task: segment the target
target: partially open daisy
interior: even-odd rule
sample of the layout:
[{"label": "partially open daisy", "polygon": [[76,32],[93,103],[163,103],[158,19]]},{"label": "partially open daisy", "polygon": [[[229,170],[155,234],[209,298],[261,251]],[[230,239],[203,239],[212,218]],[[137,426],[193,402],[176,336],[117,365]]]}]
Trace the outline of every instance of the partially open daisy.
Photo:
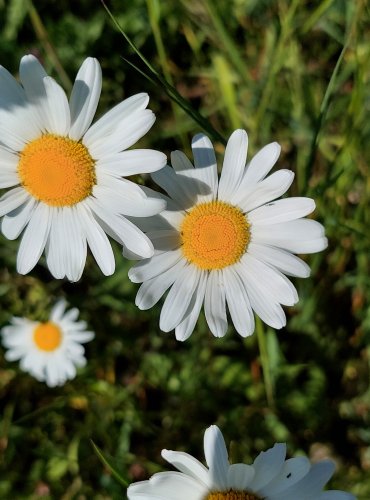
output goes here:
[{"label": "partially open daisy", "polygon": [[45,381],[48,386],[52,387],[63,384],[69,379],[73,379],[76,374],[76,367],[82,367],[87,363],[84,354],[84,348],[81,344],[94,339],[94,333],[86,330],[86,322],[77,320],[79,313],[77,307],[65,312],[66,304],[62,298],[52,308],[48,321],[43,323],[33,321],[27,318],[13,317],[9,326],[5,326],[1,331],[3,345],[8,349],[4,357],[9,361],[20,360],[20,368],[24,371],[29,373],[39,381]]},{"label": "partially open daisy", "polygon": [[0,216],[4,216],[1,227],[3,234],[9,239],[16,239],[25,228],[17,258],[17,271],[24,275],[34,268],[45,248],[47,265],[55,278],[67,277],[70,281],[78,281],[84,268],[88,245],[103,273],[108,276],[114,272],[115,264],[113,253],[106,233],[122,244],[124,255],[131,257],[150,257],[153,253],[152,243],[125,215],[140,217],[156,214],[164,208],[163,200],[149,199],[138,185],[121,177],[146,172],[152,172],[165,166],[165,155],[155,150],[124,150],[130,147],[150,129],[155,120],[154,114],[146,108],[149,98],[145,93],[135,95],[121,102],[91,126],[101,93],[101,70],[98,61],[92,58],[86,59],[78,72],[69,101],[63,89],[48,75],[35,57],[29,55],[22,58],[20,65],[21,86],[4,68],[0,66],[0,188],[14,187],[0,199]]},{"label": "partially open daisy", "polygon": [[153,180],[166,191],[169,196],[147,191],[167,202],[167,210],[142,222],[136,220],[151,239],[156,251],[152,258],[143,260],[130,270],[129,277],[133,282],[143,282],[136,297],[136,303],[141,310],[151,308],[171,286],[161,311],[160,328],[164,331],[175,329],[177,340],[186,340],[193,331],[203,303],[207,322],[213,334],[218,337],[225,335],[228,326],[226,304],[236,330],[244,337],[254,332],[253,311],[271,327],[282,328],[287,322],[281,305],[294,305],[298,300],[296,289],[284,274],[306,278],[310,272],[308,265],[292,253],[314,253],[327,247],[323,226],[315,221],[301,218],[315,210],[313,199],[296,197],[272,201],[285,193],[293,181],[294,173],[288,170],[280,170],[266,177],[276,162],[280,152],[280,146],[276,143],[269,144],[256,154],[246,167],[247,135],[244,130],[235,130],[227,144],[221,176],[218,182],[216,159],[212,144],[203,134],[194,137],[192,145],[195,167],[181,151],[175,151],[171,156],[173,169],[167,166],[152,175]]},{"label": "partially open daisy", "polygon": [[324,486],[333,474],[335,466],[332,461],[323,461],[311,465],[308,459],[304,457],[299,457],[286,460],[286,445],[281,443],[275,444],[273,448],[261,453],[251,465],[240,463],[230,465],[224,439],[217,426],[211,426],[206,431],[204,437],[204,451],[208,469],[199,461],[187,453],[167,450],[162,450],[162,456],[181,472],[163,472],[155,474],[150,480],[132,484],[127,490],[128,500],[330,500],[355,500],[354,495],[341,491],[322,491]]}]

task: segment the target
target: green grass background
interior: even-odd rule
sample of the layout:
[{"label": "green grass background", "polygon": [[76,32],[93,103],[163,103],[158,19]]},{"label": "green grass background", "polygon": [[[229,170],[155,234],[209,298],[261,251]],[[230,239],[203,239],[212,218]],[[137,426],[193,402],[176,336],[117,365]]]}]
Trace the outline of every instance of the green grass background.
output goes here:
[{"label": "green grass background", "polygon": [[[222,0],[133,0],[108,2],[118,22],[146,57],[225,138],[238,126],[249,131],[250,155],[267,143],[277,140],[283,147],[278,167],[292,169],[297,175],[289,194],[314,197],[318,206],[314,217],[325,225],[330,248],[306,259],[312,268],[311,278],[295,281],[301,300],[295,308],[287,308],[288,326],[278,333],[268,328],[249,338],[242,340],[231,327],[225,339],[213,339],[202,316],[187,343],[177,343],[172,333],[164,334],[158,329],[159,306],[142,313],[133,305],[137,287],[126,278],[130,263],[123,259],[118,245],[114,245],[117,267],[114,276],[104,278],[90,255],[85,272],[77,284],[53,280],[43,260],[28,276],[16,275],[15,264],[18,243],[0,237],[0,328],[14,315],[44,320],[56,298],[64,295],[96,333],[96,339],[87,346],[88,364],[75,379],[61,388],[50,389],[19,370],[17,363],[7,363],[0,349],[0,499],[117,499],[127,495],[93,451],[91,438],[128,482],[144,479],[167,466],[159,455],[162,448],[185,450],[203,459],[202,440],[204,428],[216,422],[222,429],[233,461],[251,462],[259,452],[279,441],[287,442],[290,456],[303,453],[314,459],[330,455],[339,466],[330,487],[351,491],[361,499],[370,498],[369,285],[370,31],[369,4],[364,0]],[[20,57],[27,52],[39,56],[48,71],[68,89],[84,57],[97,56],[103,68],[103,90],[98,115],[134,92],[148,91],[158,121],[139,145],[165,151],[182,149],[189,154],[190,139],[201,127],[168,98],[161,87],[151,84],[123,59],[145,68],[113,24],[98,0],[36,0],[33,7],[28,0],[0,0],[0,63],[16,76]],[[224,145],[215,142],[221,160]]]}]

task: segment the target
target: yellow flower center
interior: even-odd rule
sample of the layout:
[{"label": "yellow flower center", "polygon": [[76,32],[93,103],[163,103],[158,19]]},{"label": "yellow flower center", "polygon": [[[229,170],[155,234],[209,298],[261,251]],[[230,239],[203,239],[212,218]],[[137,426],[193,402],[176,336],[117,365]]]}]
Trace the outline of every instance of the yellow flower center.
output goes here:
[{"label": "yellow flower center", "polygon": [[212,492],[207,495],[204,500],[263,500],[256,495],[246,491],[238,491],[230,489],[231,490],[220,492]]},{"label": "yellow flower center", "polygon": [[245,252],[247,246],[250,240],[250,235],[249,224],[246,217],[240,209],[227,203],[220,201],[213,201],[196,205],[185,217],[180,228],[182,243],[182,251],[187,260],[201,269],[207,270],[221,269],[237,262]]},{"label": "yellow flower center", "polygon": [[33,340],[36,345],[40,350],[50,352],[56,350],[60,346],[62,339],[62,333],[60,328],[55,324],[51,322],[45,323],[40,323],[35,329],[33,333]]},{"label": "yellow flower center", "polygon": [[26,145],[19,155],[18,172],[22,186],[35,198],[51,206],[71,206],[81,201],[92,193],[92,188],[96,182],[95,163],[85,146],[81,143],[68,138],[51,134],[46,134]]}]

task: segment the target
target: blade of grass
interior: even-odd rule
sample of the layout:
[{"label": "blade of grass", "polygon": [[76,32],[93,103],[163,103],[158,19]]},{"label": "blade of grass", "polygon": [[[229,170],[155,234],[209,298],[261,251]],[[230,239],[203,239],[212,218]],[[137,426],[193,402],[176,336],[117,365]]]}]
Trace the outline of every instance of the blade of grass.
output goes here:
[{"label": "blade of grass", "polygon": [[310,150],[305,170],[304,184],[301,188],[304,190],[308,189],[309,180],[311,176],[312,169],[315,159],[319,138],[331,101],[331,99],[336,82],[337,76],[345,54],[349,46],[356,23],[359,15],[360,7],[358,7],[354,14],[349,31],[332,73],[320,106],[319,116],[317,117],[311,142]]},{"label": "blade of grass", "polygon": [[216,31],[220,39],[220,43],[236,69],[242,77],[245,82],[250,82],[250,75],[246,67],[245,61],[240,55],[238,47],[234,42],[233,38],[229,34],[225,27],[217,8],[217,3],[214,3],[213,0],[206,0],[205,4],[210,17]]},{"label": "blade of grass", "polygon": [[[193,108],[189,101],[182,97],[175,87],[170,84],[163,75],[160,74],[150,63],[136,46],[134,43],[123,30],[108,7],[103,0],[101,2],[114,24],[130,46],[148,69],[150,73],[147,78],[155,81],[157,85],[161,86],[165,93],[173,100],[207,132],[213,139],[218,141],[225,145],[227,140],[216,130],[206,118]],[[146,74],[142,69],[141,74]]]},{"label": "blade of grass", "polygon": [[271,371],[270,366],[267,344],[266,334],[262,320],[258,317],[256,317],[256,326],[257,338],[261,361],[266,395],[267,402],[269,407],[273,409],[275,405],[274,396],[274,385]]},{"label": "blade of grass", "polygon": [[128,487],[129,483],[122,477],[103,454],[99,447],[95,444],[93,440],[90,440],[91,443],[96,454],[102,463],[104,465],[105,465],[115,479],[121,484],[125,487]]},{"label": "blade of grass", "polygon": [[[160,63],[165,78],[173,87],[173,81],[167,55],[163,41],[159,22],[160,18],[160,3],[156,0],[147,0],[147,8],[149,19],[155,42]],[[171,99],[171,106],[176,125],[181,121],[180,115],[181,111],[178,107],[174,105],[174,101]],[[187,146],[187,141],[184,134],[180,133],[181,142],[184,150]]]},{"label": "blade of grass", "polygon": [[48,33],[42,21],[42,20],[32,2],[30,0],[29,5],[29,15],[32,25],[37,37],[44,48],[45,51],[54,66],[65,89],[69,92],[72,88],[72,83],[68,75],[65,71],[62,65],[55,49],[49,38]]}]

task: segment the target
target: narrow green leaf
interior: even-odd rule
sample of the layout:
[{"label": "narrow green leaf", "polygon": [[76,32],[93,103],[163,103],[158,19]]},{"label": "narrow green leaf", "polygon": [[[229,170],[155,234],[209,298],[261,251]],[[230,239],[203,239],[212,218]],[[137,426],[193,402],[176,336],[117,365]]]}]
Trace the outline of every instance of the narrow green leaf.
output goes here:
[{"label": "narrow green leaf", "polygon": [[139,70],[135,65],[131,65],[149,80],[156,83],[157,85],[161,86],[165,93],[175,102],[205,130],[213,139],[218,141],[225,145],[227,140],[216,130],[206,118],[193,108],[189,101],[182,97],[175,87],[170,84],[163,75],[158,72],[149,62],[136,46],[134,43],[123,30],[103,0],[100,0],[103,6],[119,31],[134,51],[145,65],[149,71],[149,74],[143,70]]},{"label": "narrow green leaf", "polygon": [[129,483],[125,480],[113,466],[103,454],[99,447],[92,441],[94,440],[90,440],[96,454],[100,460],[108,469],[116,480],[125,487],[128,487]]}]

